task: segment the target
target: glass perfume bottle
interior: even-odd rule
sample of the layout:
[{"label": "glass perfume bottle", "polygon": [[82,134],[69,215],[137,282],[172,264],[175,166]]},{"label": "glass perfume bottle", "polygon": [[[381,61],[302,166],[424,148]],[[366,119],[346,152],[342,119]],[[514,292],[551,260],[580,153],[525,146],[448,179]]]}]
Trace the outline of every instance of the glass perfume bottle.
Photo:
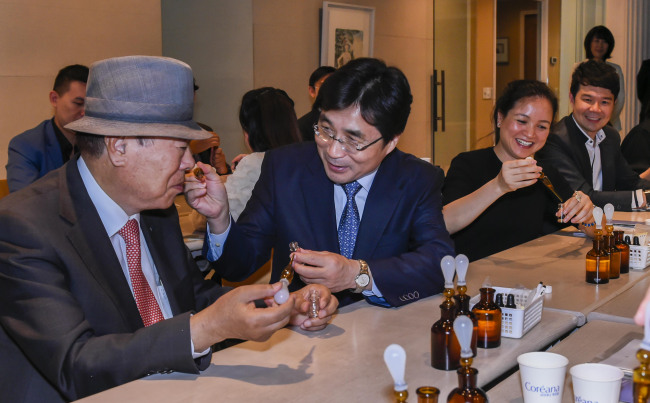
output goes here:
[{"label": "glass perfume bottle", "polygon": [[609,278],[612,279],[616,279],[620,277],[621,257],[620,250],[615,245],[615,241],[613,223],[613,219],[614,207],[611,203],[607,203],[603,208],[606,220],[604,235],[604,245],[606,252],[610,255]]},{"label": "glass perfume bottle", "polygon": [[405,380],[404,373],[405,375],[406,354],[404,348],[397,344],[391,344],[384,350],[384,360],[393,379],[394,383],[394,393],[395,401],[399,403],[406,402],[408,395],[408,385]]},{"label": "glass perfume bottle", "polygon": [[477,346],[480,348],[495,348],[500,346],[501,340],[501,328],[502,314],[501,309],[494,301],[495,288],[484,287],[480,289],[480,301],[473,307],[472,312],[476,315],[478,322]]},{"label": "glass perfume bottle", "polygon": [[618,230],[614,230],[615,240],[615,246],[619,249],[621,253],[620,274],[624,274],[629,273],[629,268],[630,250],[629,245],[625,243],[623,239],[624,231]]},{"label": "glass perfume bottle", "polygon": [[440,392],[437,388],[429,386],[419,387],[416,391],[418,398],[418,403],[438,403],[438,397]]},{"label": "glass perfume bottle", "polygon": [[461,349],[461,356],[460,363],[461,367],[457,369],[458,381],[458,387],[452,390],[448,396],[447,403],[487,403],[488,399],[486,393],[477,386],[477,380],[478,370],[471,367],[472,361],[472,354],[470,346],[471,336],[473,329],[473,325],[470,319],[464,316],[459,316],[454,323],[454,327]]},{"label": "glass perfume bottle", "polygon": [[640,365],[633,370],[633,403],[645,403],[649,401],[650,395],[650,302],[646,307],[645,314],[644,338],[636,355],[636,357]]},{"label": "glass perfume bottle", "polygon": [[603,212],[601,208],[595,206],[593,214],[596,224],[596,228],[594,231],[593,248],[586,254],[586,282],[596,284],[604,284],[609,282],[609,255],[604,248],[603,239],[603,234],[601,224]]},{"label": "glass perfume bottle", "polygon": [[[280,274],[280,282],[282,283],[282,287],[274,296],[274,300],[279,304],[283,304],[288,300],[290,293],[288,288],[292,280],[294,275],[294,271],[292,265],[293,259],[293,255],[290,256],[290,261]],[[296,252],[299,248],[298,242],[291,242],[289,245],[290,253]]]},{"label": "glass perfume bottle", "polygon": [[455,269],[455,261],[453,257],[449,256],[445,256],[441,261],[441,266],[445,282],[445,288],[444,293],[445,299],[440,306],[441,312],[441,318],[433,324],[431,328],[431,364],[434,368],[442,370],[452,370],[458,368],[460,355],[460,349],[453,330],[453,322],[456,316],[456,306],[453,299],[454,292],[453,285],[453,280]]},{"label": "glass perfume bottle", "polygon": [[469,260],[465,254],[460,254],[455,257],[455,262],[457,277],[457,288],[458,294],[453,296],[456,301],[456,318],[460,315],[469,317],[472,321],[474,328],[472,335],[471,348],[472,348],[473,356],[476,356],[477,352],[478,321],[474,314],[470,309],[470,296],[466,294],[467,289],[466,284],[466,276],[469,264]]}]

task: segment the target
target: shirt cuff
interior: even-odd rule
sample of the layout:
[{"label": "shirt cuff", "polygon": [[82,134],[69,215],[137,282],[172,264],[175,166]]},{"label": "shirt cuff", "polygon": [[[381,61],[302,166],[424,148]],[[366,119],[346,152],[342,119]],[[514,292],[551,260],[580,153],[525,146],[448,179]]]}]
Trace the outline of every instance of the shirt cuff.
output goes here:
[{"label": "shirt cuff", "polygon": [[[202,357],[210,353],[211,348],[209,347],[205,350],[201,352],[195,352],[193,341],[194,340],[190,340],[191,342],[191,346],[192,358],[195,359]],[[189,316],[193,316],[193,314]]]},{"label": "shirt cuff", "polygon": [[219,234],[214,234],[210,232],[209,224],[206,224],[206,243],[205,247],[208,251],[205,251],[204,255],[208,261],[213,262],[219,259],[223,252],[223,246],[228,236],[230,229],[231,229],[232,219],[233,218],[229,217],[229,224],[227,228],[223,233]]},{"label": "shirt cuff", "polygon": [[633,190],[632,205],[632,209],[641,208],[644,204],[644,198],[643,189],[638,189],[634,191]]},{"label": "shirt cuff", "polygon": [[372,286],[371,290],[365,290],[361,293],[365,296],[376,296],[382,299],[383,295],[381,292],[378,288],[373,277],[372,282]]}]

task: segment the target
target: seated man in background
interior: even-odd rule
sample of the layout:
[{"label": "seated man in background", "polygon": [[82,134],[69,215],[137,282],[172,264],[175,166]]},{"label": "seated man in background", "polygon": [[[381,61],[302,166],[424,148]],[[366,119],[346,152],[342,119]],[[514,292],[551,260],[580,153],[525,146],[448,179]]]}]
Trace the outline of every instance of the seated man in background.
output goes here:
[{"label": "seated man in background", "polygon": [[[246,286],[230,291],[203,279],[183,242],[178,215],[172,201],[183,189],[186,170],[195,165],[188,146],[189,140],[210,137],[193,120],[191,67],[174,59],[144,56],[131,56],[104,60],[93,64],[89,78],[86,116],[66,127],[76,131],[80,156],[30,186],[0,200],[0,304],[0,396],[6,402],[57,402],[77,399],[154,373],[175,371],[197,373],[209,365],[212,345],[227,338],[263,340],[288,323],[310,330],[322,329],[338,305],[325,286],[311,285],[280,306],[272,302],[273,295],[281,288],[279,284]],[[319,317],[308,319],[306,297],[313,288],[321,293]],[[211,167],[200,163],[210,183],[220,181]]]},{"label": "seated man in background", "polygon": [[629,167],[621,152],[619,133],[608,124],[619,87],[619,79],[614,68],[607,64],[592,59],[579,64],[573,72],[569,97],[574,112],[554,125],[545,145],[535,156],[538,161],[556,168],[565,178],[574,191],[581,191],[589,196],[594,204],[601,207],[608,203],[612,203],[617,211],[629,211],[634,208],[646,207],[646,195],[643,190],[650,187],[650,182],[643,179]]},{"label": "seated man in background", "polygon": [[298,119],[298,125],[304,141],[313,141],[314,139],[313,125],[317,123],[321,112],[315,102],[320,88],[324,82],[336,69],[330,66],[321,66],[312,72],[309,79],[308,89],[312,105],[312,109],[307,113]]},{"label": "seated man in background", "polygon": [[396,148],[400,135],[404,131],[410,111],[412,97],[407,79],[401,71],[376,59],[362,58],[351,61],[328,78],[321,88],[317,100],[321,109],[319,121],[314,127],[316,141],[295,144],[268,151],[262,164],[261,173],[248,204],[235,224],[230,218],[226,192],[221,182],[190,180],[186,181],[186,194],[189,205],[207,212],[208,232],[205,256],[212,262],[218,274],[229,281],[242,281],[268,260],[273,248],[272,281],[277,281],[289,260],[289,242],[298,242],[301,248],[294,254],[293,267],[296,273],[290,289],[298,288],[304,284],[323,284],[336,294],[342,305],[366,298],[368,302],[384,306],[398,306],[441,292],[444,283],[440,266],[441,257],[455,253],[442,216],[441,189],[444,177],[442,170]]},{"label": "seated man in background", "polygon": [[64,126],[84,116],[86,89],[86,84],[88,76],[88,67],[76,64],[65,67],[59,71],[55,79],[53,89],[49,94],[49,100],[54,110],[54,117],[44,121],[34,128],[26,131],[16,136],[10,141],[8,149],[8,162],[6,166],[9,191],[14,192],[30,184],[52,170],[59,168],[72,157],[75,151],[75,133]]}]

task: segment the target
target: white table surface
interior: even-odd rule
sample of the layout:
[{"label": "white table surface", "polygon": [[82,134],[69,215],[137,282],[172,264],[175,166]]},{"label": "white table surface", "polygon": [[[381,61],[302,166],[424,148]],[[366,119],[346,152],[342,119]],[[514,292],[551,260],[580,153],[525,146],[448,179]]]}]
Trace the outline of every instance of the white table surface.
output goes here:
[{"label": "white table surface", "polygon": [[573,236],[573,231],[566,230],[545,236],[474,262],[470,263],[467,277],[468,281],[468,293],[476,295],[487,276],[493,286],[512,287],[519,285],[532,289],[540,282],[552,286],[552,293],[545,295],[544,310],[555,310],[572,313],[578,316],[578,325],[582,326],[586,321],[587,315],[630,288],[638,281],[650,275],[650,269],[638,270],[630,270],[630,274],[623,274],[620,278],[601,285],[590,284],[585,281],[585,255],[592,247],[591,239]]},{"label": "white table surface", "polygon": [[[349,402],[392,402],[392,380],[383,360],[383,351],[391,343],[401,344],[407,352],[406,380],[409,384],[410,401],[416,401],[415,391],[419,386],[431,385],[441,389],[441,402],[457,384],[457,372],[436,370],[430,366],[430,327],[440,316],[439,305],[443,298],[439,295],[398,308],[386,309],[372,306],[362,301],[340,309],[339,313],[325,330],[313,333],[283,328],[264,343],[246,342],[215,353],[210,367],[199,376],[179,373],[156,375],[129,383],[87,398],[83,402],[141,402],[162,401],[166,402],[259,401],[270,402],[309,401],[311,395],[316,401]],[[502,339],[502,347],[486,350],[480,348],[473,364],[479,369],[478,381],[482,386],[516,366],[516,357],[525,352],[542,349],[578,325],[575,315],[558,312],[544,312],[541,322],[521,339]]]},{"label": "white table surface", "polygon": [[[640,326],[604,321],[591,321],[549,350],[549,351],[563,355],[569,359],[565,381],[562,402],[573,402],[573,392],[569,369],[573,366],[581,363],[601,361],[627,344],[630,340],[643,339],[643,330]],[[490,401],[502,403],[523,403],[521,384],[519,372],[516,372],[488,392]]]}]

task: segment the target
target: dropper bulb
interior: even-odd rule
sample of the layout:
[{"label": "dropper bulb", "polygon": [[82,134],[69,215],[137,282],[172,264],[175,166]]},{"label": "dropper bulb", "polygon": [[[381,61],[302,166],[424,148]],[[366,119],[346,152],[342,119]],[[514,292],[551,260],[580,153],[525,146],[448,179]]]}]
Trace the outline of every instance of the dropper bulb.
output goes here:
[{"label": "dropper bulb", "polygon": [[442,258],[441,263],[441,267],[443,275],[445,282],[445,288],[453,288],[453,280],[455,269],[455,259],[451,256],[447,255]]},{"label": "dropper bulb", "polygon": [[614,208],[614,207],[611,203],[607,203],[604,207],[604,213],[607,220],[607,223],[611,223],[613,218]]},{"label": "dropper bulb", "polygon": [[593,210],[593,216],[596,224],[596,228],[602,228],[602,224],[603,210],[599,207],[595,206]]},{"label": "dropper bulb", "polygon": [[458,254],[455,259],[455,264],[457,276],[457,282],[458,286],[462,286],[466,285],[466,274],[468,269],[469,261],[467,256],[463,254]]},{"label": "dropper bulb", "polygon": [[471,342],[473,330],[473,322],[469,317],[464,315],[459,315],[455,320],[453,324],[454,331],[459,342],[461,349],[461,358],[469,358],[473,356],[473,352],[471,348]]},{"label": "dropper bulb", "polygon": [[384,360],[394,381],[394,391],[403,391],[408,389],[404,376],[405,372],[406,354],[402,346],[395,344],[391,344],[384,350]]}]

